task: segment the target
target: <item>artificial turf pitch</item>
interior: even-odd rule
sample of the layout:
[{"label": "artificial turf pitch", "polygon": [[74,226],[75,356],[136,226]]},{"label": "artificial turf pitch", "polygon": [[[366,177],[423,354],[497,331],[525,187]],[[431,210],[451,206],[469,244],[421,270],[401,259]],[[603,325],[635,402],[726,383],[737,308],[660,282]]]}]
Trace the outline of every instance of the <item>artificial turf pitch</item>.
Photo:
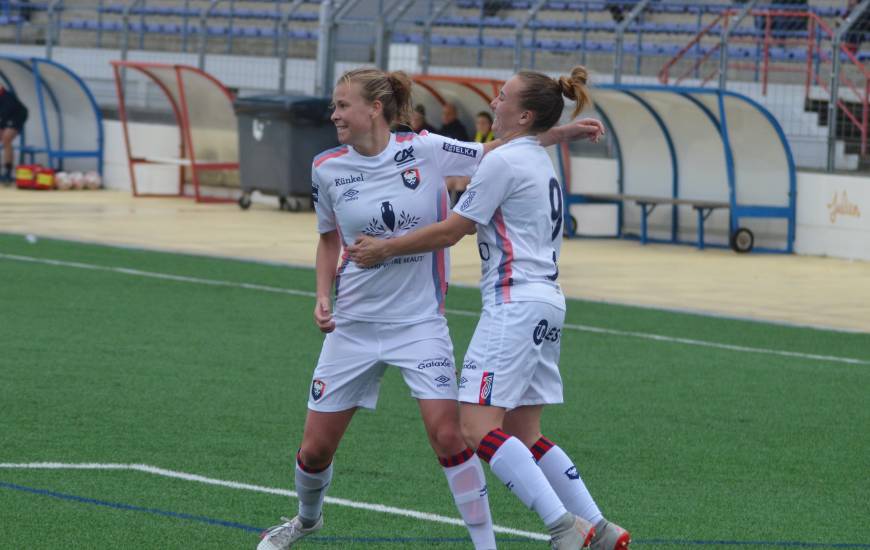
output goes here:
[{"label": "artificial turf pitch", "polygon": [[[293,455],[300,440],[310,380],[323,338],[311,320],[314,271],[283,266],[46,240],[32,243],[17,235],[0,235],[0,463],[138,464],[256,486],[292,490]],[[605,515],[633,531],[634,548],[870,548],[870,336],[571,300],[562,337],[562,368],[567,403],[545,411],[545,433],[572,456]],[[139,470],[83,470],[0,467],[0,548],[254,548],[258,530],[295,513],[296,502],[285,496],[157,475]],[[337,454],[331,497],[458,518],[441,469],[430,450],[415,403],[396,369],[387,369],[377,411],[358,413]],[[470,548],[463,527],[364,509],[327,504],[324,530],[301,545],[322,548]],[[477,289],[451,288],[447,305],[448,318],[459,365],[474,328],[480,301]],[[539,520],[490,474],[490,500],[496,525],[543,533]],[[499,548],[545,548],[547,543],[514,534],[500,534]]]}]

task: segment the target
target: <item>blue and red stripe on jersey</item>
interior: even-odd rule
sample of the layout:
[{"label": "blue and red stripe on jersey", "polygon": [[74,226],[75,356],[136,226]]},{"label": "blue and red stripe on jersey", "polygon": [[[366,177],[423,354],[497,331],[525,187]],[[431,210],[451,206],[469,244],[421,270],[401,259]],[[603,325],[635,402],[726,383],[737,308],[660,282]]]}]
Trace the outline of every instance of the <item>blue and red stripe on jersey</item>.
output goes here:
[{"label": "blue and red stripe on jersey", "polygon": [[334,286],[335,286],[335,297],[337,298],[339,294],[339,286],[341,277],[350,262],[349,256],[349,252],[345,246],[343,236],[339,226],[337,228],[340,242],[343,248],[340,264],[336,271]]},{"label": "blue and red stripe on jersey", "polygon": [[494,387],[494,372],[485,372],[482,373],[479,391],[479,405],[491,405],[491,400]]},{"label": "blue and red stripe on jersey", "polygon": [[512,243],[508,234],[501,208],[497,208],[493,216],[493,220],[496,231],[496,244],[502,252],[502,259],[498,266],[499,277],[494,287],[496,304],[511,303],[511,298],[510,288],[513,283],[512,274],[512,265],[514,258],[513,248]]},{"label": "blue and red stripe on jersey", "polygon": [[488,463],[504,442],[511,437],[500,429],[498,428],[492,430],[484,436],[479,445],[477,451],[478,456],[483,460]]},{"label": "blue and red stripe on jersey", "polygon": [[342,156],[349,152],[349,147],[345,144],[340,146],[326,150],[315,156],[313,162],[315,167],[319,167],[328,160]]},{"label": "blue and red stripe on jersey", "polygon": [[[438,308],[438,312],[443,315],[445,311],[445,298],[447,291],[446,258],[447,253],[445,249],[441,249],[432,252],[432,269],[433,281]],[[448,193],[446,188],[442,184],[442,189],[438,192],[436,218],[437,222],[443,221],[447,216]]]}]

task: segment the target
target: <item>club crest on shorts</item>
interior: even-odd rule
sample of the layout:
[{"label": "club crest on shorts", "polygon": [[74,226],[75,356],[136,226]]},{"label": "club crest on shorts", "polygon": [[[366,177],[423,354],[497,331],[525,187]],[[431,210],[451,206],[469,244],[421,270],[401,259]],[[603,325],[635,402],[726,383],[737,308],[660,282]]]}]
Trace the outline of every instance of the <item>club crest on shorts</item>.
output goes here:
[{"label": "club crest on shorts", "polygon": [[421,181],[419,171],[417,168],[414,168],[403,171],[400,175],[405,186],[412,190],[416,189]]},{"label": "club crest on shorts", "polygon": [[479,404],[484,405],[491,405],[491,398],[494,381],[494,372],[484,372],[481,379],[479,398]]},{"label": "club crest on shorts", "polygon": [[326,387],[326,383],[319,379],[315,379],[312,381],[311,392],[312,399],[316,402],[320,400],[324,396]]}]

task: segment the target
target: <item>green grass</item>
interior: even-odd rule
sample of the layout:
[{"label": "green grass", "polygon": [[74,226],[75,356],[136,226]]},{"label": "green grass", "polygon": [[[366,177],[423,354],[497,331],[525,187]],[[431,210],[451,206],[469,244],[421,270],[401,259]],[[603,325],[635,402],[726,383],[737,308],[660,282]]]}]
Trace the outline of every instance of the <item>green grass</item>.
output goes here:
[{"label": "green grass", "polygon": [[[309,381],[323,339],[311,320],[312,298],[224,286],[213,286],[0,257],[0,462],[137,463],[262,486],[292,489],[292,456],[301,438]],[[632,530],[636,548],[735,547],[771,547],[790,541],[832,547],[839,542],[870,549],[870,365],[720,349],[565,329],[562,346],[562,367],[567,403],[545,412],[546,433],[571,454],[605,514]],[[0,469],[0,548],[253,548],[257,534],[242,529],[143,511],[152,509],[264,528],[296,507],[285,497],[166,478],[140,472]],[[441,470],[428,445],[417,408],[395,368],[383,380],[378,411],[358,413],[336,457],[336,476],[329,496],[457,516]],[[870,362],[870,336],[575,301],[569,303],[568,323],[808,354],[848,357]],[[307,291],[313,291],[313,271],[289,267],[44,240],[32,245],[19,236],[0,235],[0,253]],[[470,548],[460,527],[329,505],[324,532],[309,546],[335,548]],[[539,520],[490,476],[490,502],[497,524],[540,533]],[[459,360],[476,325],[474,317],[448,315]],[[451,288],[447,308],[476,311],[481,300],[475,289]],[[544,548],[545,543],[506,536],[500,548]],[[137,507],[120,509],[58,495]],[[12,485],[51,492],[33,493]]]}]

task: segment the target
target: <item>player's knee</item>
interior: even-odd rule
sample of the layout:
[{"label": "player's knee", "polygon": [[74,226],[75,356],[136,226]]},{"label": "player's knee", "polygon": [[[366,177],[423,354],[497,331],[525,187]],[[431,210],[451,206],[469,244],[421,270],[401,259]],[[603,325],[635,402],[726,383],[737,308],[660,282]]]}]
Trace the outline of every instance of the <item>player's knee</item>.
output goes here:
[{"label": "player's knee", "polygon": [[299,452],[299,458],[307,468],[318,469],[327,467],[332,461],[335,452],[333,447],[313,442],[303,442]]},{"label": "player's knee", "polygon": [[462,435],[455,425],[444,425],[438,427],[434,432],[430,434],[430,438],[433,449],[439,456],[451,456],[459,452],[466,446]]},{"label": "player's knee", "polygon": [[480,433],[480,429],[475,425],[465,422],[461,422],[461,431],[464,442],[470,448],[476,451],[485,433]]}]

